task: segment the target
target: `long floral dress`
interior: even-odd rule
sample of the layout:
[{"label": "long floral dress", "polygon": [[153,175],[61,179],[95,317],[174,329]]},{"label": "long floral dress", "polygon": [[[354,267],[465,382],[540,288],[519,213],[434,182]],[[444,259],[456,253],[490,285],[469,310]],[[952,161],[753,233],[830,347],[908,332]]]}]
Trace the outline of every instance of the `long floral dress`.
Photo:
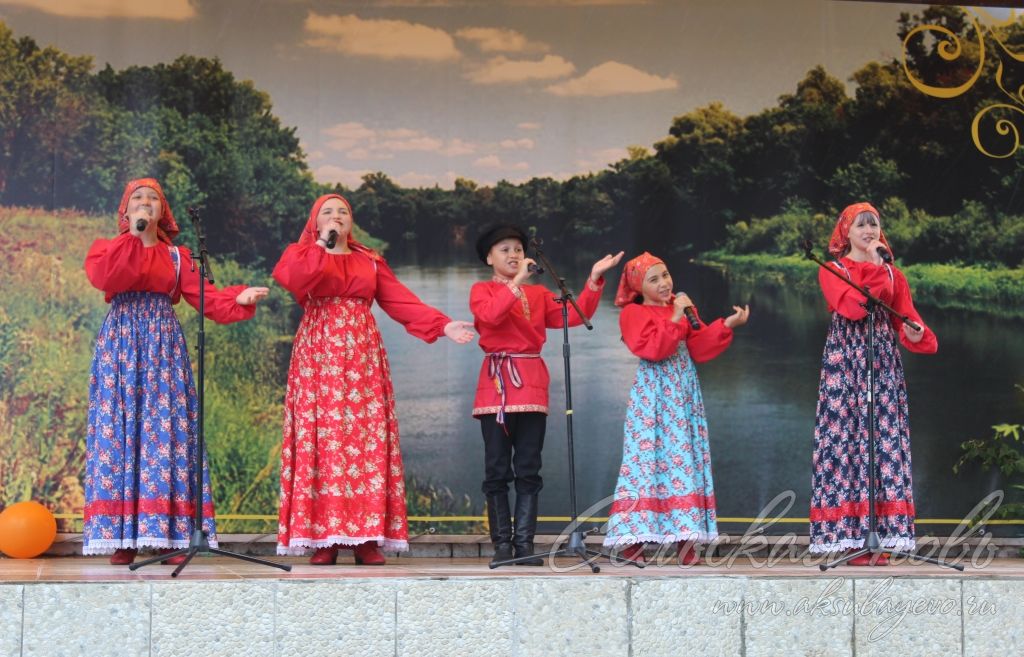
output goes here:
[{"label": "long floral dress", "polygon": [[289,246],[274,270],[274,278],[301,302],[305,310],[293,344],[284,410],[278,543],[278,555],[299,555],[311,548],[360,544],[374,540],[390,551],[408,549],[408,531],[403,469],[394,396],[387,355],[371,309],[374,299],[389,316],[403,324],[409,333],[430,343],[442,336],[449,317],[423,303],[397,280],[393,272],[378,255],[360,250],[347,254],[329,254],[309,239]]},{"label": "long floral dress", "polygon": [[[810,552],[823,553],[862,547],[868,529],[868,444],[867,351],[868,321],[862,295],[828,272],[819,271],[819,281],[832,315],[823,355],[816,419],[810,516]],[[936,336],[927,326],[922,340],[912,344],[901,331],[903,321],[881,310],[874,315],[876,352],[874,385],[876,429],[876,503],[877,529],[882,547],[904,550],[913,549],[915,545],[908,396],[898,342],[916,353],[934,353],[938,348]],[[843,258],[828,265],[870,291],[898,311],[924,326],[912,302],[909,287],[903,274],[891,265],[878,265]]]},{"label": "long floral dress", "polygon": [[[199,278],[187,249],[162,243],[149,247],[127,232],[112,240],[97,240],[89,250],[85,263],[86,275],[95,287],[104,291],[110,307],[98,335],[90,373],[86,452],[83,554],[109,554],[119,549],[188,547],[194,523],[194,468],[197,445],[198,403],[185,338],[173,307],[183,295],[191,305],[198,307]],[[241,285],[218,290],[206,282],[205,316],[222,324],[252,318],[256,306],[241,306],[234,300],[245,287]],[[203,525],[212,546],[218,545],[206,454],[202,455]]]},{"label": "long floral dress", "polygon": [[723,352],[731,342],[734,333],[720,319],[695,331],[686,324],[671,321],[672,306],[629,304],[623,308],[620,320],[623,342],[640,360],[626,413],[623,454],[604,545],[614,547],[647,542],[664,544],[690,540],[709,542],[717,538],[716,508],[705,409],[694,363],[711,360]]}]

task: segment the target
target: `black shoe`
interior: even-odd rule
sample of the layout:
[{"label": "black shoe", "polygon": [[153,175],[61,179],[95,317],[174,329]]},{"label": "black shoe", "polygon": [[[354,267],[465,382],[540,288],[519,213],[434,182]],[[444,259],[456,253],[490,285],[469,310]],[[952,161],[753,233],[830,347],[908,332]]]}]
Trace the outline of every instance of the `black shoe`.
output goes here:
[{"label": "black shoe", "polygon": [[489,564],[490,568],[496,568],[498,563],[508,561],[514,558],[513,546],[511,542],[495,544],[493,557]]},{"label": "black shoe", "polygon": [[[515,559],[534,556],[534,538],[536,530],[538,503],[537,494],[517,494],[515,509],[513,544]],[[538,557],[518,562],[517,565],[538,566],[543,566],[543,559]]]}]

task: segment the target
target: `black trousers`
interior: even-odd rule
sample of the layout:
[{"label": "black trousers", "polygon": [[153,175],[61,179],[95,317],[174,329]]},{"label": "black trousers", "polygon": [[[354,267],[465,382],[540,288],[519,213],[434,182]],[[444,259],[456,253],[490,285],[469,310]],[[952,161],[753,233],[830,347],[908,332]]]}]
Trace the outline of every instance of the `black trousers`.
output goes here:
[{"label": "black trousers", "polygon": [[485,478],[481,489],[485,496],[508,493],[508,483],[514,482],[517,494],[536,494],[542,489],[543,482],[540,472],[542,461],[541,456],[546,428],[546,414],[538,412],[519,412],[505,414],[509,434],[496,422],[496,413],[479,416],[484,445],[485,467]]}]

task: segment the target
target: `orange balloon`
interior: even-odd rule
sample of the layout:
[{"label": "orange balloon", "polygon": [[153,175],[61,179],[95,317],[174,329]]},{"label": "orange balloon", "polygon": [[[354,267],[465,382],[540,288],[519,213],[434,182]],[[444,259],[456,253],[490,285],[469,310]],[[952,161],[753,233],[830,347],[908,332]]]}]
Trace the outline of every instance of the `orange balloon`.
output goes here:
[{"label": "orange balloon", "polygon": [[10,505],[0,513],[0,551],[12,558],[30,559],[40,555],[51,546],[56,536],[56,521],[51,511],[38,502],[27,501]]}]

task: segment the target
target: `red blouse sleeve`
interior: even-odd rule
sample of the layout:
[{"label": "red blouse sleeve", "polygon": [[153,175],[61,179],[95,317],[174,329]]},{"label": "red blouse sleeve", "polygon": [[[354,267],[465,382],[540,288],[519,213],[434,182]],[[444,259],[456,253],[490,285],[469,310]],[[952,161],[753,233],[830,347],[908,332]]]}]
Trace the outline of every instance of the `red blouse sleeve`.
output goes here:
[{"label": "red blouse sleeve", "polygon": [[502,323],[518,300],[516,296],[508,285],[494,285],[480,281],[472,286],[470,296],[470,310],[475,319],[483,324],[496,325]]},{"label": "red blouse sleeve", "polygon": [[[830,309],[853,321],[863,319],[868,312],[860,305],[865,300],[862,294],[830,273],[819,268],[818,275],[820,286]],[[893,286],[886,267],[864,262],[859,269],[860,276],[854,275],[853,282],[863,287],[867,286],[874,296],[886,301],[892,298]],[[845,279],[848,275],[831,262],[826,265]]]},{"label": "red blouse sleeve", "polygon": [[[595,286],[591,285],[589,277],[577,299],[577,304],[589,320],[594,314],[599,304],[605,280],[603,275]],[[554,301],[554,296],[549,294],[545,296],[545,327],[550,328],[562,328],[562,305]],[[568,319],[570,327],[581,325],[583,321],[576,309],[570,305]]]},{"label": "red blouse sleeve", "polygon": [[424,303],[412,292],[400,282],[387,264],[380,259],[376,262],[377,274],[377,281],[375,298],[383,310],[393,319],[403,325],[408,333],[431,344],[444,334],[444,328],[452,320],[442,312]]},{"label": "red blouse sleeve", "polygon": [[937,337],[931,329],[925,325],[913,304],[909,285],[903,273],[894,268],[895,287],[892,307],[899,313],[908,317],[924,329],[924,334],[921,340],[916,343],[909,341],[902,329],[904,323],[902,319],[895,316],[891,317],[893,328],[897,333],[901,344],[912,352],[923,354],[931,354],[936,353],[938,348]]},{"label": "red blouse sleeve", "polygon": [[320,281],[324,274],[327,257],[326,251],[315,243],[308,244],[292,244],[287,247],[274,269],[272,275],[274,279],[297,299],[303,299]]},{"label": "red blouse sleeve", "polygon": [[689,328],[679,323],[671,321],[669,317],[654,313],[640,304],[630,304],[624,307],[620,315],[620,328],[623,341],[633,354],[644,359],[654,361],[664,360],[676,352],[680,341],[684,339]]},{"label": "red blouse sleeve", "polygon": [[124,233],[111,240],[100,239],[93,242],[87,254],[84,265],[87,277],[94,287],[107,293],[114,294],[130,289],[143,276],[144,251],[145,247],[140,239],[128,233]]},{"label": "red blouse sleeve", "polygon": [[702,326],[698,331],[687,328],[689,332],[686,338],[687,349],[695,362],[700,363],[707,362],[717,357],[729,347],[733,339],[734,332],[724,324],[724,318],[720,318],[708,325],[699,320]]},{"label": "red blouse sleeve", "polygon": [[[248,286],[236,285],[219,289],[207,281],[203,281],[204,285],[204,316],[220,324],[226,324],[253,318],[256,311],[256,304],[242,305],[237,303],[236,298]],[[180,271],[180,286],[181,294],[189,304],[198,310],[200,277],[198,262],[193,267],[192,256],[189,250],[183,247],[178,247],[181,258]]]}]

